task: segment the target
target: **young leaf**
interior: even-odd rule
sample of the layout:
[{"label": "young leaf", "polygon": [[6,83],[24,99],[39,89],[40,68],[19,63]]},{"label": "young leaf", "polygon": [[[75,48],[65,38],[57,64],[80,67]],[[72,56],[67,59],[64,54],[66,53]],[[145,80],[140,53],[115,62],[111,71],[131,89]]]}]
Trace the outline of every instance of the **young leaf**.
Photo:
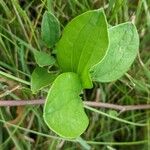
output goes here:
[{"label": "young leaf", "polygon": [[51,13],[47,11],[46,11],[43,16],[41,28],[41,36],[43,41],[45,42],[46,46],[50,48],[51,47],[55,45],[55,44],[58,40],[60,36],[60,25],[58,19]]},{"label": "young leaf", "polygon": [[53,65],[55,62],[55,61],[54,57],[51,56],[44,52],[40,51],[34,51],[34,56],[37,64],[41,67]]},{"label": "young leaf", "polygon": [[110,43],[109,48],[107,54],[103,60],[98,64],[94,66],[91,70],[91,74],[92,78],[94,81],[103,82],[110,82],[115,80],[121,77],[129,68],[133,62],[137,54],[139,46],[139,37],[136,28],[132,23],[128,22],[116,26],[109,29]]},{"label": "young leaf", "polygon": [[36,67],[32,74],[31,79],[31,90],[34,94],[35,93],[45,87],[51,84],[55,79],[57,75],[51,74],[47,72],[47,69],[38,67]]},{"label": "young leaf", "polygon": [[59,135],[66,138],[76,138],[78,137],[84,132],[88,125],[88,119],[84,111],[83,104],[81,99],[79,95],[81,93],[82,87],[78,75],[74,73],[68,72],[69,73],[64,73],[58,76],[54,82],[48,94],[44,107],[44,119],[49,128],[55,132]]},{"label": "young leaf", "polygon": [[105,54],[108,46],[108,41],[107,24],[105,16],[103,10],[93,10],[82,14],[71,21],[65,28],[62,37],[56,46],[58,63],[64,72],[74,72],[78,73],[82,82],[82,86],[85,88],[91,88],[92,86],[92,82],[89,75],[89,69],[94,65],[101,61]]}]

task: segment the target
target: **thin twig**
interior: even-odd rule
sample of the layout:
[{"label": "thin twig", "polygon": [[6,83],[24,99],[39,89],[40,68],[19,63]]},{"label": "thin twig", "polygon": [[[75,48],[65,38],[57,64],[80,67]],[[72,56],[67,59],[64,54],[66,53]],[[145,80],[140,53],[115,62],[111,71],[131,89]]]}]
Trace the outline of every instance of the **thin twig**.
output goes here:
[{"label": "thin twig", "polygon": [[39,105],[44,104],[45,100],[43,99],[40,99],[36,100],[0,100],[0,107],[3,106],[16,106],[31,105]]},{"label": "thin twig", "polygon": [[[150,109],[150,104],[136,105],[120,105],[108,103],[99,102],[87,101],[82,102],[85,104],[83,105],[86,105],[99,108],[107,108],[121,111],[121,112],[133,110],[137,110]],[[36,100],[0,100],[0,107],[5,106],[16,106],[31,105],[40,105],[44,104],[45,100],[43,99],[40,99]]]},{"label": "thin twig", "polygon": [[133,110],[137,110],[150,109],[150,104],[136,105],[120,105],[108,103],[96,102],[86,101],[88,102],[84,102],[84,104],[89,106],[101,108],[108,108],[116,110],[120,110],[121,112]]}]

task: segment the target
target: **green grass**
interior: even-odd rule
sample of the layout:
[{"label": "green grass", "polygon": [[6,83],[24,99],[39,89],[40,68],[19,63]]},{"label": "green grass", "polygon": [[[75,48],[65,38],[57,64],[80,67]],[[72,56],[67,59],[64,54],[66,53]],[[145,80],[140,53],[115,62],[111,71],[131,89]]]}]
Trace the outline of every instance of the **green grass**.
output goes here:
[{"label": "green grass", "polygon": [[[112,83],[104,84],[95,83],[94,89],[85,91],[85,96],[87,100],[94,100],[96,92],[100,90],[99,101],[117,104],[127,105],[140,104],[145,104],[150,103],[150,30],[150,0],[116,0],[118,1],[110,0],[56,0],[48,0],[48,6],[46,0],[20,0],[20,4],[17,0],[4,1],[6,0],[1,0],[0,3],[0,99],[12,99],[16,100],[23,99],[33,99],[44,98],[46,95],[46,90],[40,92],[36,95],[32,95],[30,88],[30,76],[36,64],[33,56],[33,52],[35,49],[45,51],[51,53],[52,50],[45,47],[41,40],[40,29],[43,11],[47,9],[53,12],[57,16],[61,23],[62,30],[69,20],[82,13],[88,10],[104,7],[107,15],[108,23],[112,25],[118,24],[126,21],[130,21],[134,22],[138,30],[140,37],[140,42],[139,55],[127,74],[117,81]],[[90,119],[90,125],[84,134],[78,139],[70,141],[57,137],[53,132],[48,129],[43,120],[42,116],[43,106],[26,106],[24,107],[6,107],[0,108],[0,149],[4,150],[13,149],[21,150],[40,149],[46,150],[65,149],[73,150],[75,149],[112,150],[114,149],[119,150],[150,150],[150,111],[133,111],[122,113],[107,109],[103,109],[97,110],[87,107],[86,111]],[[5,124],[6,120],[11,122],[9,124]]]}]

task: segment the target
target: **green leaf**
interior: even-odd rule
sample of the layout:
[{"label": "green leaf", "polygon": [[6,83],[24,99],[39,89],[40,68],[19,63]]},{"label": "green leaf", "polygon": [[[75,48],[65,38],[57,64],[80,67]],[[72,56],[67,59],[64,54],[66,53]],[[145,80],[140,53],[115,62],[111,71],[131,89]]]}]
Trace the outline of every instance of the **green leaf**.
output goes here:
[{"label": "green leaf", "polygon": [[105,54],[108,46],[108,41],[107,24],[104,12],[103,11],[103,10],[98,9],[100,10],[93,10],[82,14],[71,21],[65,28],[63,32],[62,38],[61,38],[56,47],[57,52],[57,56],[58,62],[64,73],[65,72],[73,72],[78,73],[82,82],[82,86],[85,88],[91,88],[92,86],[92,82],[90,78],[89,71],[90,68],[94,65],[101,61]]},{"label": "green leaf", "polygon": [[31,79],[31,91],[34,93],[38,92],[38,91],[47,86],[51,84],[55,79],[57,75],[55,74],[51,74],[47,72],[47,69],[38,67],[36,67],[32,74]]},{"label": "green leaf", "polygon": [[128,22],[116,26],[109,29],[110,43],[108,51],[106,57],[98,64],[94,66],[91,70],[91,74],[92,78],[94,81],[103,82],[110,82],[115,80],[121,77],[129,68],[133,62],[137,54],[139,46],[139,37],[136,28],[132,23]]},{"label": "green leaf", "polygon": [[79,95],[81,93],[82,87],[78,75],[75,73],[67,72],[69,73],[64,73],[58,76],[54,82],[49,92],[45,103],[44,110],[44,119],[49,128],[55,132],[59,135],[66,138],[76,138],[78,137],[84,132],[88,125],[88,119],[84,111],[83,104],[81,99]]},{"label": "green leaf", "polygon": [[44,52],[40,51],[34,51],[34,56],[37,64],[41,67],[53,65],[55,62],[55,61],[54,57],[51,56]]},{"label": "green leaf", "polygon": [[46,11],[43,16],[41,28],[41,35],[42,39],[46,45],[46,46],[50,48],[55,45],[55,44],[58,40],[60,36],[60,25],[58,19],[51,13],[47,11]]}]

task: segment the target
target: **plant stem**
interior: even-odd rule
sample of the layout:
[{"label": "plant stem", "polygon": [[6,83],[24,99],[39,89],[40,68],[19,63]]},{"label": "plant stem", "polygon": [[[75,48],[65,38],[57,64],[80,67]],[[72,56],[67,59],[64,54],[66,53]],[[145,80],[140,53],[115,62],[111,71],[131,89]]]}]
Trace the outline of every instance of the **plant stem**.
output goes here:
[{"label": "plant stem", "polygon": [[40,99],[36,100],[0,100],[0,107],[3,106],[16,106],[31,105],[39,105],[44,104],[45,100],[43,99]]},{"label": "plant stem", "polygon": [[[84,103],[84,105],[100,108],[107,108],[121,111],[122,112],[134,110],[137,110],[150,109],[150,104],[132,105],[120,105],[108,103],[99,102],[87,101],[82,102]],[[31,105],[40,105],[44,104],[45,100],[43,99],[39,99],[35,100],[0,100],[0,107],[5,106],[16,106]]]}]

